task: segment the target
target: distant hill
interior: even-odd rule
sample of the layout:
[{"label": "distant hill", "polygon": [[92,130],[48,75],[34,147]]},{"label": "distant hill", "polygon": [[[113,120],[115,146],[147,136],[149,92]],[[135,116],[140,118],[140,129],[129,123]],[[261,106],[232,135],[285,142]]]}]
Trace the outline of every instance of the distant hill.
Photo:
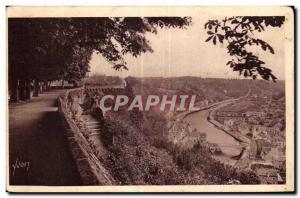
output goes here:
[{"label": "distant hill", "polygon": [[94,75],[89,77],[88,77],[84,79],[84,84],[89,85],[119,85],[123,83],[123,82],[122,78],[115,76],[98,75]]},{"label": "distant hill", "polygon": [[246,95],[249,90],[253,93],[259,93],[262,91],[267,91],[271,92],[273,97],[277,99],[284,97],[285,93],[285,82],[283,81],[272,82],[263,80],[253,80],[223,79],[211,78],[189,77],[175,77],[167,78],[155,77],[139,78],[129,77],[125,79],[129,85],[131,85],[135,93],[150,94],[166,94],[170,93],[185,94],[196,94],[198,100],[208,99],[213,102],[224,100],[230,98],[236,98],[241,96]]}]

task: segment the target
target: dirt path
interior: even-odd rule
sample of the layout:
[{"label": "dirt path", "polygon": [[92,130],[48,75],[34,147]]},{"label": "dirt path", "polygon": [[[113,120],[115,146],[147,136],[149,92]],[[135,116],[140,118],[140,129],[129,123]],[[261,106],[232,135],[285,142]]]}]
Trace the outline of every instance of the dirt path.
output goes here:
[{"label": "dirt path", "polygon": [[34,98],[29,103],[9,105],[9,160],[10,182],[11,185],[80,185],[80,179],[66,141],[61,121],[58,115],[57,108],[55,105],[57,96],[62,93],[62,90],[53,90]]}]

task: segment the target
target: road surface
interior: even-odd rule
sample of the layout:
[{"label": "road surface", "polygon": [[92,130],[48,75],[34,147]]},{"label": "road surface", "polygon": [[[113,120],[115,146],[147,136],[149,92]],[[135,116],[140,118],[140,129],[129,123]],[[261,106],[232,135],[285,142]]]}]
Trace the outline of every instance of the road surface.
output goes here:
[{"label": "road surface", "polygon": [[55,105],[56,99],[62,92],[62,90],[52,90],[34,98],[29,102],[21,104],[13,104],[9,106],[9,159],[10,185],[46,185],[50,186],[57,185],[80,185],[80,178],[68,147],[64,133],[63,127]]}]

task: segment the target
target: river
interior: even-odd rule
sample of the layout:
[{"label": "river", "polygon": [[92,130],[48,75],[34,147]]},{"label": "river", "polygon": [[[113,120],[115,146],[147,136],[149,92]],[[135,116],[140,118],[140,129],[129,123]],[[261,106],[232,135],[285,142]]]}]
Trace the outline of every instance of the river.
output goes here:
[{"label": "river", "polygon": [[[213,107],[213,108],[196,112],[190,114],[185,117],[184,120],[190,123],[192,127],[197,129],[199,132],[204,133],[206,134],[208,143],[213,143],[218,144],[221,149],[222,153],[223,154],[214,155],[215,158],[227,164],[229,164],[233,165],[238,161],[234,159],[232,159],[233,156],[237,156],[238,155],[242,152],[242,148],[239,142],[233,138],[233,137],[221,130],[217,128],[211,123],[207,120],[208,115],[209,117],[209,112],[216,108],[218,108],[222,105],[218,105],[217,107]],[[222,106],[224,105],[223,103]]]}]

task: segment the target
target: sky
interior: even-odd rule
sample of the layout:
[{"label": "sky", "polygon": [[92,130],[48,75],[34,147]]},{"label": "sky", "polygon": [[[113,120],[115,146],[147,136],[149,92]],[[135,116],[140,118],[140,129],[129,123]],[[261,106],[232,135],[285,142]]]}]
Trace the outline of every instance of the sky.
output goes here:
[{"label": "sky", "polygon": [[[204,25],[208,19],[214,19],[217,17],[200,17],[192,19],[193,23],[185,29],[159,29],[157,34],[147,33],[146,36],[150,43],[154,52],[147,52],[136,58],[130,55],[125,55],[125,59],[128,64],[129,70],[115,71],[110,63],[105,60],[101,55],[93,54],[90,62],[91,74],[101,74],[124,77],[128,76],[145,77],[162,77],[185,76],[192,76],[216,78],[241,78],[237,72],[233,72],[226,64],[231,58],[227,53],[226,45],[219,44],[216,46],[209,42],[205,42],[207,35]],[[284,25],[280,28],[275,28],[271,27],[267,28],[265,32],[259,33],[255,33],[256,36],[267,42],[274,48],[275,55],[257,48],[253,48],[253,52],[257,55],[266,63],[264,66],[272,69],[274,75],[279,79],[284,79]]]}]

